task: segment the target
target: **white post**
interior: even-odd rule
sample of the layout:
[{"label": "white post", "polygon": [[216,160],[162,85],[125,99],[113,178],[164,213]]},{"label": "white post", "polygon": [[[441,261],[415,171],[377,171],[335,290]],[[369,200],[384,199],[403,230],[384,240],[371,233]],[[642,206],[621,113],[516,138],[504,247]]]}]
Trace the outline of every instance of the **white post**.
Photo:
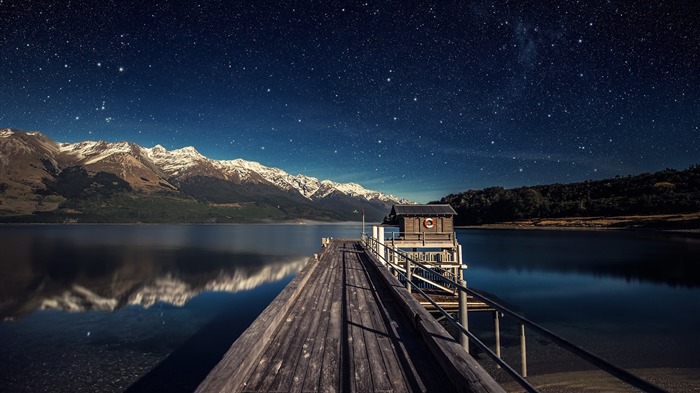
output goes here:
[{"label": "white post", "polygon": [[[501,356],[500,333],[500,328],[499,313],[500,313],[497,309],[494,314],[494,318],[495,338],[495,351],[496,355],[500,360]],[[497,368],[500,368],[500,365],[497,365]]]},{"label": "white post", "polygon": [[365,232],[365,215],[364,208],[362,208],[362,232],[363,236]]},{"label": "white post", "polygon": [[[459,289],[459,321],[462,326],[467,330],[469,329],[468,324],[468,308],[467,304],[468,298],[467,293]],[[462,346],[469,353],[469,341],[468,336],[464,333],[460,331],[459,341]],[[466,280],[460,280],[460,285],[466,287]]]},{"label": "white post", "polygon": [[462,249],[462,245],[458,245],[457,248],[457,261],[459,268],[459,278],[463,278],[464,276],[464,271],[467,267],[467,266],[463,264]]},{"label": "white post", "polygon": [[521,323],[520,330],[521,352],[521,364],[522,372],[521,374],[523,378],[527,378],[527,361],[526,348],[525,325]]},{"label": "white post", "polygon": [[374,240],[372,243],[372,249],[375,253],[377,252],[377,248],[376,241],[378,238],[378,227],[376,226],[372,226],[372,237]]},{"label": "white post", "polygon": [[384,239],[384,227],[379,226],[381,227],[377,227],[378,247],[379,247],[378,252],[379,256],[386,257],[385,249],[384,244],[385,240]]}]

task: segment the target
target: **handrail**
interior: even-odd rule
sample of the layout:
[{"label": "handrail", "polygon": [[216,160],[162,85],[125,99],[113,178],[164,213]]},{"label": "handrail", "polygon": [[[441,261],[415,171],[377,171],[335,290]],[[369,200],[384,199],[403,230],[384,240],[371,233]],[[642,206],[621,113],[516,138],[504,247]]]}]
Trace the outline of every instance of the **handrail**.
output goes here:
[{"label": "handrail", "polygon": [[[456,236],[454,232],[392,232],[388,232],[391,236],[390,241],[417,241],[424,242],[429,239],[434,240],[429,238],[438,238],[447,237],[446,241],[454,244],[456,241]],[[405,238],[409,236],[413,238],[410,239]]]},{"label": "handrail", "polygon": [[[611,375],[633,386],[650,393],[667,393],[667,391],[611,363],[537,324],[479,293],[449,278],[439,275],[443,279],[453,285],[458,290],[469,294],[487,304],[503,314],[511,316],[522,324],[526,325],[538,333]],[[442,314],[471,340],[494,359],[499,359],[491,350],[486,347],[469,331],[451,317],[411,281],[411,287],[415,286],[417,290],[431,302]],[[405,258],[424,270],[429,270],[424,265],[398,250],[386,245],[382,244],[384,248]],[[379,245],[379,240],[363,235],[363,239],[369,250],[391,265],[395,266],[383,256],[375,252],[367,242],[368,240]],[[517,377],[512,374],[523,387],[529,389],[520,380],[522,376],[513,370]],[[510,375],[509,366],[501,364]],[[502,360],[495,360],[500,364]]]},{"label": "handrail", "polygon": [[[422,261],[431,268],[426,271],[429,271],[433,273],[436,273],[442,276],[453,277],[454,279],[455,275],[455,274],[444,268],[438,264],[440,262],[434,261]],[[451,263],[455,263],[458,261],[445,261],[443,262]],[[400,257],[403,257],[403,254],[399,254]],[[439,269],[439,273],[437,270],[434,269]],[[389,248],[391,247],[386,247]]]},{"label": "handrail", "polygon": [[[529,392],[534,393],[540,392],[535,388],[509,365],[501,359],[472,333],[452,318],[447,311],[443,309],[440,305],[431,298],[419,287],[408,279],[407,273],[404,273],[405,269],[393,263],[383,256],[378,253],[374,253],[371,247],[367,247],[376,255],[385,261],[389,265],[397,269],[398,273],[402,275],[410,284],[415,289],[435,307],[446,319],[457,327],[461,331],[467,335],[472,342],[485,352],[524,388]],[[389,250],[400,253],[393,248],[385,246]],[[411,257],[406,257],[414,263],[416,263]],[[365,239],[377,240],[369,237]],[[425,270],[424,266],[418,266]],[[404,271],[398,270],[403,269]]]}]

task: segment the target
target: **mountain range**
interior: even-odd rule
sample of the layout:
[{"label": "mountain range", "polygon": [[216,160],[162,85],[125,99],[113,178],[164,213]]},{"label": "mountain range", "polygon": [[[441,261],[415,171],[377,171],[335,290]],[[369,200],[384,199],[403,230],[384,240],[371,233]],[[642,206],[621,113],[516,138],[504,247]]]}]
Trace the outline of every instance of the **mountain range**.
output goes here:
[{"label": "mountain range", "polygon": [[356,183],[340,183],[299,174],[292,175],[280,169],[241,159],[216,160],[205,157],[192,146],[170,151],[159,145],[148,149],[131,142],[84,141],[75,143],[59,143],[39,132],[28,132],[7,128],[0,130],[0,221],[11,222],[267,222],[303,220],[340,221],[346,220],[359,221],[363,210],[367,221],[381,220],[390,211],[392,204],[408,202],[395,197],[367,189]]}]

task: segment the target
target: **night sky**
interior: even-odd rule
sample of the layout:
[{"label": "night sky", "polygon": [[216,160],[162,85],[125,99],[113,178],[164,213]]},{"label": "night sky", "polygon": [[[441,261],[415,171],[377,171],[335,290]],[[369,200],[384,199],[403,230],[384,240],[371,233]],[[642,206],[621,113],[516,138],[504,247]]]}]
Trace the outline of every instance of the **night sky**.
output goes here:
[{"label": "night sky", "polygon": [[369,188],[424,202],[455,192],[497,185],[509,187],[604,178],[700,164],[700,1],[442,1],[438,2],[238,1],[34,1],[0,0],[0,126],[41,131],[57,141],[72,142],[83,140],[132,141],[149,148],[159,143],[169,149],[193,145],[204,155],[217,159],[245,158],[288,171],[343,182],[355,181]]}]

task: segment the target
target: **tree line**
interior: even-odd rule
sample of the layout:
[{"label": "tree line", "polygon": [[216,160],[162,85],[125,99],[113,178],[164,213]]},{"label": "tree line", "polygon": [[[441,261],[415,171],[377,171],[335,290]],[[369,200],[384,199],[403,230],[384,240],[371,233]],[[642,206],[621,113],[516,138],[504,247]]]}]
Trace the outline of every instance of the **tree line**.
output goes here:
[{"label": "tree line", "polygon": [[690,213],[700,211],[700,165],[695,165],[685,170],[668,169],[655,173],[645,173],[640,175],[568,184],[555,184],[523,187],[511,189],[500,187],[492,187],[481,190],[470,190],[442,198],[438,203],[448,203],[459,213],[455,220],[455,225],[476,225],[528,219],[574,217],[615,216]]}]

